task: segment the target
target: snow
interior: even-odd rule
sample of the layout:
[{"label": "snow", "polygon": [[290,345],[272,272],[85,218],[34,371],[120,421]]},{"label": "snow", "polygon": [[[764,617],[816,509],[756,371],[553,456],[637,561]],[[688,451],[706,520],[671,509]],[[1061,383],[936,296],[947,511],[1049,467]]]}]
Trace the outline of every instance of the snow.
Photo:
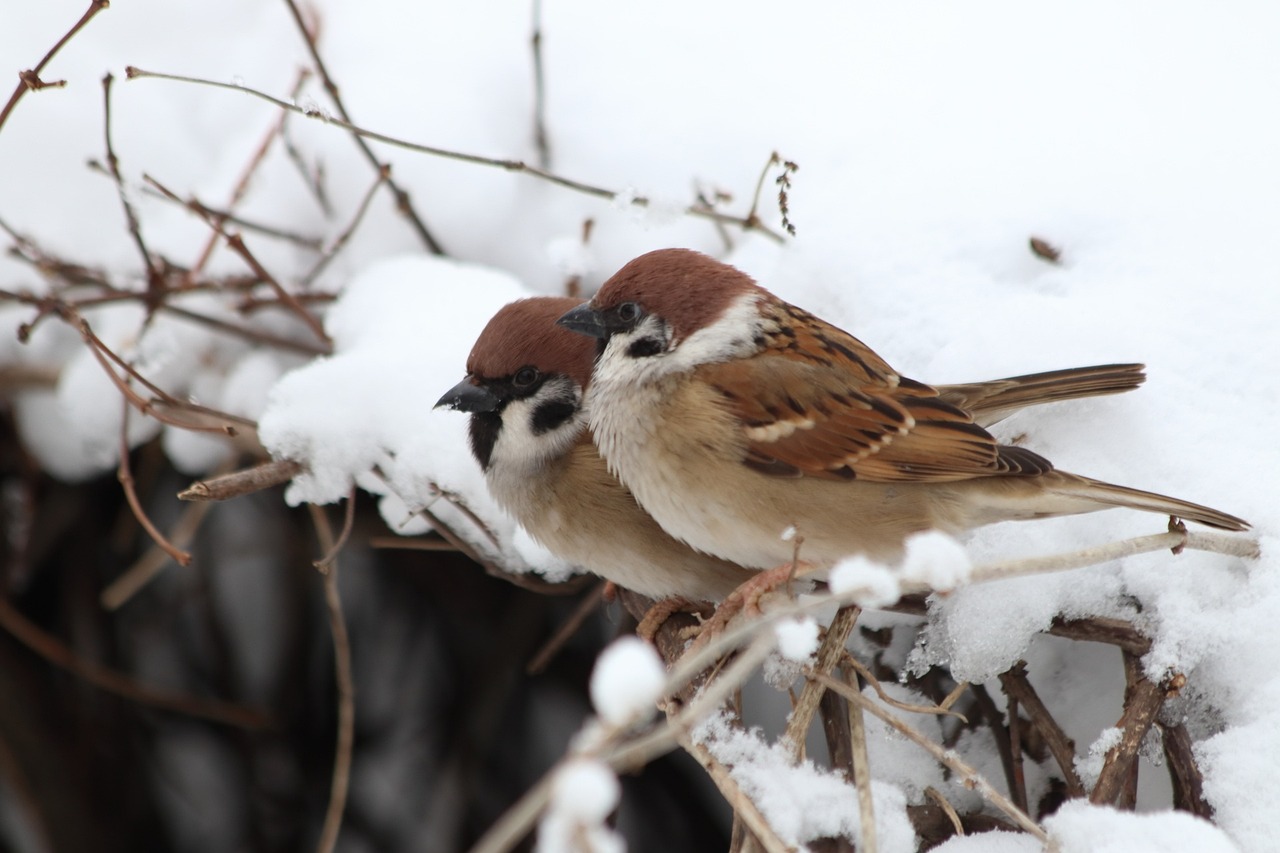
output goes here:
[{"label": "snow", "polygon": [[1065,804],[1052,816],[1045,821],[1046,828],[1063,853],[1237,853],[1240,849],[1226,833],[1208,822],[1183,812],[1137,814],[1094,805],[1081,801],[1072,801]]},{"label": "snow", "polygon": [[665,686],[666,672],[661,659],[651,645],[635,636],[622,636],[605,649],[598,658],[589,683],[590,696],[598,714],[607,724],[619,727],[629,725],[652,714]]},{"label": "snow", "polygon": [[[913,543],[903,572],[853,558],[832,571],[833,587],[865,590],[864,604],[890,601],[907,575],[954,591],[935,598],[912,666],[949,665],[957,678],[984,682],[1019,659],[1048,660],[1057,647],[1035,638],[1058,615],[1139,618],[1155,642],[1143,665],[1151,676],[1186,675],[1185,708],[1219,826],[1245,851],[1273,850],[1272,805],[1280,795],[1280,674],[1264,664],[1280,655],[1280,534],[1274,496],[1280,473],[1274,245],[1280,210],[1280,125],[1270,86],[1280,75],[1280,7],[1262,2],[1212,4],[1012,3],[817,3],[788,9],[782,20],[773,4],[660,0],[624,6],[573,0],[543,5],[551,168],[617,194],[590,198],[523,175],[378,147],[453,260],[429,258],[384,191],[316,289],[341,293],[323,319],[336,351],[316,360],[267,350],[163,314],[144,329],[137,305],[101,306],[84,312],[98,336],[168,391],[257,419],[266,448],[309,466],[288,490],[289,501],[337,502],[356,484],[374,493],[391,528],[410,535],[427,528],[415,512],[427,506],[485,554],[513,568],[564,577],[571,569],[535,545],[491,502],[465,441],[466,417],[431,407],[461,376],[474,336],[497,307],[524,294],[561,292],[568,275],[582,275],[585,293],[632,256],[659,246],[689,246],[725,256],[782,296],[851,330],[906,375],[929,382],[960,382],[1091,363],[1144,360],[1150,379],[1135,393],[1028,410],[995,427],[1066,470],[1215,505],[1253,521],[1264,549],[1258,562],[1205,553],[1147,554],[1061,575],[963,586],[968,564],[1057,552],[1163,530],[1163,519],[1127,510],[985,528],[955,544],[935,535]],[[246,95],[153,80],[124,81],[124,64],[210,76],[286,96],[304,52],[283,8],[241,0],[207,4],[138,0],[107,9],[60,53],[45,75],[70,85],[26,95],[0,134],[0,216],[55,254],[104,268],[118,285],[139,286],[139,265],[110,182],[82,166],[102,154],[100,77],[115,72],[114,141],[152,251],[188,263],[208,240],[205,225],[139,190],[143,171],[211,204],[222,203],[276,113]],[[481,6],[320,1],[325,57],[362,125],[431,144],[533,162],[527,2]],[[11,396],[23,444],[52,475],[79,480],[117,465],[121,397],[74,331],[46,318],[26,345],[0,335],[0,362],[55,371],[56,383]],[[698,185],[732,193],[727,209],[744,214],[761,168],[772,150],[800,163],[789,196],[798,236],[785,246],[735,232],[728,252],[714,225],[678,214]],[[1050,826],[1068,851],[1111,833],[1130,842],[1199,837],[1209,850],[1224,849],[1220,833],[1167,811],[1136,817],[1070,805]],[[242,213],[332,241],[346,222],[323,215],[278,147],[256,176]],[[1095,743],[1107,722],[1079,686],[1115,660],[1084,652],[1061,656],[1038,690],[1079,744]],[[290,134],[314,162],[323,162],[337,211],[351,211],[374,178],[340,129],[294,117]],[[0,54],[11,69],[30,66],[83,10],[82,2],[34,3],[0,27]],[[228,458],[226,445],[131,414],[130,444],[163,432],[166,453],[193,477]],[[190,307],[301,340],[307,335],[277,312],[243,318],[230,303],[193,293]],[[285,280],[315,263],[308,251],[248,234],[262,263]],[[48,286],[28,265],[0,257],[0,288],[43,292]],[[1061,249],[1061,263],[1049,265],[1026,248],[1032,234]],[[244,273],[239,259],[218,250],[208,267],[213,274]],[[759,213],[777,231],[775,188],[768,179]],[[32,319],[32,309],[1,305],[6,329]],[[497,544],[455,507],[454,496],[480,517]],[[297,99],[331,112],[314,86]],[[623,708],[645,706],[623,678]],[[617,45],[643,45],[640,59]]]},{"label": "snow", "polygon": [[593,759],[573,758],[557,769],[553,778],[550,803],[540,822],[536,849],[542,853],[623,853],[626,848],[622,838],[604,822],[618,806],[621,790],[617,777],[607,765]]},{"label": "snow", "polygon": [[817,651],[819,640],[819,626],[812,618],[783,620],[774,627],[778,642],[778,650],[786,660],[802,663],[808,661]]},{"label": "snow", "polygon": [[[709,718],[693,731],[694,740],[706,746],[716,760],[728,767],[732,778],[787,844],[800,845],[819,838],[841,836],[858,839],[860,822],[857,794],[853,786],[833,772],[818,768],[810,762],[793,764],[788,746],[768,743],[757,729],[744,730],[731,724],[727,716],[717,715]],[[890,853],[907,853],[915,850],[915,835],[906,814],[906,799],[902,791],[893,784],[873,778],[871,785],[878,849]]]}]

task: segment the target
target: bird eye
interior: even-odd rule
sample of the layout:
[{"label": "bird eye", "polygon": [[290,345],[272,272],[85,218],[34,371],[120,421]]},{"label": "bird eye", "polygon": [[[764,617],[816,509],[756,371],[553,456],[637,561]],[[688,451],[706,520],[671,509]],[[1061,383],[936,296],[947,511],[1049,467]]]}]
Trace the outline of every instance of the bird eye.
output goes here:
[{"label": "bird eye", "polygon": [[640,308],[635,302],[624,302],[619,305],[616,310],[617,315],[620,320],[625,323],[631,323],[640,318],[642,312]]},{"label": "bird eye", "polygon": [[515,386],[521,388],[525,388],[530,386],[536,382],[539,377],[539,373],[537,369],[531,366],[526,366],[517,371],[514,376],[512,381]]}]

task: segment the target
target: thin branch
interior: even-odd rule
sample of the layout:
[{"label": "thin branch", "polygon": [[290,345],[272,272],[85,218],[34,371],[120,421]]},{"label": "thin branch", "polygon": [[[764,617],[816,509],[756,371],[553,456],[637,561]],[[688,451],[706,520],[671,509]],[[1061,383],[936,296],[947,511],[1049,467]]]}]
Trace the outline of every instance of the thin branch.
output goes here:
[{"label": "thin branch", "polygon": [[[365,157],[378,173],[387,175],[387,182],[395,195],[397,210],[409,220],[430,252],[439,255],[446,254],[443,249],[413,208],[409,193],[390,178],[390,165],[380,161],[359,133],[353,133],[353,138]],[[310,53],[315,66],[321,77],[325,89],[347,128],[352,129],[351,119],[341,98],[338,87],[319,53],[316,36],[306,25],[299,8],[293,0],[285,0]]]},{"label": "thin branch", "polygon": [[541,169],[549,169],[551,165],[551,157],[549,139],[545,119],[545,80],[542,50],[542,0],[533,0],[532,7],[533,29],[531,38],[534,84],[534,140],[538,156],[538,163]]},{"label": "thin branch", "polygon": [[[790,715],[782,741],[791,745],[793,761],[799,762],[802,758],[806,736],[826,688],[815,681],[807,680]],[[841,609],[826,630],[825,635],[816,655],[815,667],[819,672],[829,673],[837,666],[845,653],[845,644],[861,611],[855,604]]]},{"label": "thin branch", "polygon": [[[172,555],[157,542],[155,547],[151,548],[137,561],[103,590],[99,597],[100,602],[107,611],[114,611],[126,603],[171,563]],[[171,538],[174,547],[186,549],[203,521],[211,504],[203,503],[188,507],[175,526]]]},{"label": "thin branch", "polygon": [[1053,717],[1027,678],[1025,663],[1021,661],[1012,668],[999,676],[1003,689],[1012,701],[1017,701],[1026,709],[1029,719],[1044,740],[1062,772],[1068,795],[1073,798],[1082,797],[1087,793],[1075,769],[1075,746]]},{"label": "thin branch", "polygon": [[190,501],[220,501],[260,491],[283,484],[307,470],[303,464],[292,460],[278,460],[194,483],[178,494],[178,499]]},{"label": "thin branch", "polygon": [[1029,812],[1021,730],[1022,722],[1017,695],[1006,690],[1006,709],[1007,727],[1012,769],[1011,788],[1010,793],[1013,803],[1024,811]]},{"label": "thin branch", "polygon": [[939,806],[950,821],[956,835],[962,836],[966,834],[961,818],[953,806],[940,791],[932,786],[927,786],[924,791],[925,795]]},{"label": "thin branch", "polygon": [[0,111],[0,128],[2,128],[19,101],[27,91],[64,86],[67,81],[44,82],[39,75],[65,44],[69,42],[99,12],[109,7],[109,0],[90,0],[88,8],[82,16],[53,46],[33,69],[23,71],[19,73],[19,83],[6,104]]},{"label": "thin branch", "polygon": [[1203,792],[1203,777],[1195,760],[1192,741],[1184,723],[1169,725],[1157,720],[1157,724],[1163,736],[1163,746],[1173,786],[1173,805],[1175,809],[1185,810],[1205,819],[1212,819],[1214,815],[1213,807],[1205,800]]},{"label": "thin branch", "polygon": [[602,581],[590,588],[570,615],[528,663],[525,670],[527,675],[535,675],[542,672],[554,657],[577,632],[589,616],[603,605],[603,589],[606,582]]},{"label": "thin branch", "polygon": [[1130,773],[1143,740],[1156,718],[1165,699],[1165,687],[1144,676],[1136,659],[1125,653],[1132,662],[1127,664],[1134,676],[1131,690],[1126,698],[1124,711],[1116,726],[1122,731],[1120,741],[1107,751],[1098,781],[1089,797],[1090,802],[1096,804],[1113,804],[1130,784]]},{"label": "thin branch", "polygon": [[170,197],[147,185],[142,185],[141,192],[151,198],[160,199],[172,204],[177,204],[201,218],[212,217],[245,230],[292,243],[306,249],[319,252],[323,247],[323,240],[279,227],[249,219],[234,213],[226,208],[218,208],[207,205],[192,197],[181,199]]},{"label": "thin branch", "polygon": [[199,698],[178,692],[148,687],[119,672],[83,659],[57,638],[45,632],[20,613],[7,598],[0,596],[0,626],[26,647],[49,663],[78,677],[97,688],[142,705],[240,728],[261,729],[271,726],[269,718],[261,712],[223,701]]},{"label": "thin branch", "polygon": [[972,767],[957,756],[953,751],[944,749],[868,699],[852,687],[821,673],[812,673],[812,676],[847,699],[873,714],[925,750],[959,776],[966,787],[977,790],[981,796],[1042,843],[1047,844],[1049,840],[1048,836],[1038,824],[1001,794]]},{"label": "thin branch", "polygon": [[[612,201],[623,199],[634,206],[646,208],[652,205],[652,199],[641,195],[632,196],[562,176],[518,160],[494,158],[419,144],[355,126],[347,121],[329,116],[316,109],[303,108],[249,87],[199,78],[147,71],[129,65],[125,70],[129,79],[158,79],[202,85],[245,93],[271,103],[279,108],[341,128],[359,136],[420,153],[525,174],[580,193]],[[784,237],[757,221],[691,205],[682,211],[686,215],[734,225],[746,231],[758,231],[778,243],[786,242]]]},{"label": "thin branch", "polygon": [[[262,139],[234,187],[227,205],[227,211],[233,210],[246,195],[251,178],[265,158],[276,138],[282,134],[287,114],[281,114]],[[188,273],[188,281],[205,268],[217,245],[218,234],[216,233],[209,237],[199,257]],[[309,74],[305,69],[300,72],[293,89],[293,97],[297,97]],[[225,224],[227,217],[218,215],[215,219],[220,225]]]},{"label": "thin branch", "polygon": [[734,812],[754,835],[766,853],[791,853],[796,849],[782,840],[755,803],[742,790],[727,768],[713,756],[707,746],[682,736],[680,744],[703,768]]},{"label": "thin branch", "polygon": [[301,277],[300,284],[305,287],[314,282],[334,258],[346,245],[364,217],[377,190],[387,183],[389,178],[389,169],[380,170],[378,177],[366,192],[353,218],[328,248],[323,251],[320,257],[310,270]]},{"label": "thin branch", "polygon": [[135,518],[153,541],[160,548],[182,567],[191,563],[191,554],[177,547],[163,535],[148,517],[138,497],[129,459],[128,428],[130,405],[128,399],[122,399],[122,417],[120,431],[119,452],[120,458],[117,474],[118,479],[122,486],[128,504]]},{"label": "thin branch", "polygon": [[[280,299],[312,332],[323,345],[331,346],[332,342],[317,319],[261,264],[245,244],[240,234],[228,232],[218,218],[202,215],[209,226],[222,236],[231,250],[241,257],[258,278],[272,288]],[[144,174],[143,180],[162,193],[180,204],[182,199],[152,176]]]},{"label": "thin branch", "polygon": [[[351,650],[338,589],[338,572],[337,555],[349,530],[349,525],[344,525],[343,537],[336,539],[323,509],[315,505],[308,505],[325,558],[315,563],[322,576],[334,648],[338,727],[329,801],[316,853],[332,853],[336,845],[348,794],[354,737],[354,686],[351,667]],[[355,503],[354,490],[349,497],[348,518]]]},{"label": "thin branch", "polygon": [[[878,843],[873,799],[870,785],[871,779],[871,771],[868,751],[865,721],[862,703],[848,702],[848,712],[851,740],[852,767],[859,808],[860,824],[859,828],[860,842],[858,849],[861,853],[878,853]],[[849,689],[860,694],[854,681],[854,685],[847,685]]]},{"label": "thin branch", "polygon": [[104,103],[104,132],[107,168],[116,185],[118,197],[126,219],[127,229],[139,253],[146,271],[146,296],[144,300],[149,318],[161,301],[166,288],[160,267],[146,245],[141,233],[140,223],[128,195],[119,167],[119,162],[112,143],[112,129],[111,90],[114,76],[108,72],[102,80]]},{"label": "thin branch", "polygon": [[239,325],[210,316],[201,314],[173,304],[165,303],[160,306],[160,311],[187,319],[215,330],[224,332],[248,341],[265,345],[311,357],[323,356],[332,354],[332,346],[324,343],[316,344],[298,340],[280,337],[267,332]]},{"label": "thin branch", "polygon": [[910,713],[924,714],[954,717],[965,723],[969,722],[964,715],[950,709],[955,700],[969,686],[966,682],[959,686],[948,699],[935,706],[919,705],[898,700],[889,695],[869,668],[850,653],[845,653],[842,663],[852,669],[873,688],[880,700],[891,706]]}]

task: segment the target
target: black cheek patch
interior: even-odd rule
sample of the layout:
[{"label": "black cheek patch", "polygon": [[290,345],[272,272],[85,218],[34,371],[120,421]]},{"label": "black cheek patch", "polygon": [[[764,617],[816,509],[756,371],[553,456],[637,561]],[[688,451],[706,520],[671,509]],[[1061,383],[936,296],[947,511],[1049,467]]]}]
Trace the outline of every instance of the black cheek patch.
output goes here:
[{"label": "black cheek patch", "polygon": [[536,435],[541,435],[559,427],[575,415],[577,407],[573,402],[558,400],[552,400],[543,403],[534,410],[531,420],[531,430]]},{"label": "black cheek patch", "polygon": [[662,345],[656,340],[652,338],[640,338],[632,343],[627,350],[628,357],[639,358],[654,356],[662,352]]},{"label": "black cheek patch", "polygon": [[493,412],[471,414],[469,425],[469,441],[472,452],[484,472],[490,467],[492,454],[502,427],[502,420],[500,414]]}]

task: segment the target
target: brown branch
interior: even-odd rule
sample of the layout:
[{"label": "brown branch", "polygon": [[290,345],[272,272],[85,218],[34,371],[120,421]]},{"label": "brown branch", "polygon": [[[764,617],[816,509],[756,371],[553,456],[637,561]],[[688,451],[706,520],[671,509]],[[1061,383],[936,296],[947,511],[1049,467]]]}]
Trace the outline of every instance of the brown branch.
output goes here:
[{"label": "brown branch", "polygon": [[[189,412],[236,423],[256,429],[256,423],[248,419],[176,399],[149,381],[108,347],[93,332],[87,321],[75,314],[73,309],[67,309],[67,318],[79,332],[109,377],[130,404],[143,413],[163,423],[192,431],[218,433],[234,437],[238,431],[228,423],[215,426],[176,419],[158,408],[162,405]],[[110,364],[115,363],[133,380],[138,382],[157,396],[154,400],[147,400],[131,388],[129,382],[119,376]]]},{"label": "brown branch", "polygon": [[[116,610],[129,600],[170,564],[171,554],[157,542],[155,547],[149,550],[138,560],[103,590],[99,597],[102,606],[109,611]],[[188,507],[175,526],[171,538],[174,547],[186,548],[198,530],[211,504],[203,503]]]},{"label": "brown branch", "polygon": [[603,590],[606,582],[602,581],[589,589],[574,610],[552,636],[544,644],[526,666],[526,674],[535,675],[542,672],[556,655],[581,627],[588,617],[603,605]]},{"label": "brown branch", "polygon": [[[262,139],[234,187],[226,208],[228,212],[234,209],[246,195],[251,178],[265,158],[273,142],[282,133],[287,114],[281,114]],[[188,273],[188,281],[204,269],[216,248],[218,235],[216,234],[210,236],[196,262]],[[299,73],[298,78],[293,88],[293,97],[296,98],[309,74],[304,70]],[[220,226],[226,224],[227,216],[216,216],[215,220]]]},{"label": "brown branch", "polygon": [[[349,539],[354,526],[355,509],[357,496],[356,488],[352,486],[347,498],[343,526],[338,536],[324,556],[315,562],[316,568],[322,572],[326,572],[329,566],[335,562],[338,555]],[[321,508],[311,505],[314,512],[324,512]]]},{"label": "brown branch", "polygon": [[47,88],[64,86],[66,81],[44,82],[39,75],[65,44],[69,42],[96,14],[109,7],[109,0],[90,0],[88,8],[82,16],[53,46],[33,69],[19,72],[19,82],[3,109],[0,109],[0,128],[2,128],[19,101],[28,90],[36,90]]},{"label": "brown branch", "polygon": [[1075,769],[1075,746],[1053,717],[1027,678],[1025,663],[1021,661],[1012,668],[999,676],[1004,691],[1011,701],[1018,701],[1026,710],[1030,721],[1044,740],[1060,768],[1070,797],[1083,797],[1086,791]]},{"label": "brown branch", "polygon": [[204,699],[173,691],[148,687],[119,672],[83,659],[57,638],[45,632],[20,613],[7,598],[0,596],[0,626],[26,647],[49,663],[78,677],[97,688],[142,705],[239,728],[262,729],[271,726],[269,718],[261,712],[235,704],[212,699]]},{"label": "brown branch", "polygon": [[182,567],[191,563],[191,554],[171,543],[158,529],[148,517],[138,497],[129,459],[130,451],[127,435],[130,409],[129,400],[123,400],[119,447],[120,459],[117,474],[118,479],[122,486],[128,504],[135,518],[154,542]]},{"label": "brown branch", "polygon": [[[148,71],[131,66],[126,68],[128,79],[158,79],[202,85],[231,90],[257,97],[283,109],[341,128],[359,136],[420,153],[524,174],[587,195],[612,201],[623,198],[633,206],[646,208],[654,204],[651,199],[643,195],[625,196],[620,192],[579,181],[530,165],[519,160],[494,158],[415,143],[359,127],[349,122],[326,115],[315,109],[306,109],[251,88],[199,78]],[[784,243],[786,239],[757,220],[735,216],[696,205],[691,205],[682,210],[685,215],[733,225],[748,231],[758,231],[778,243]]]},{"label": "brown branch", "polygon": [[1003,716],[998,710],[986,687],[981,684],[970,684],[970,691],[975,704],[991,731],[1005,777],[1007,791],[1013,792],[1015,785],[1015,769],[1007,729],[1003,721]]},{"label": "brown branch", "polygon": [[[819,707],[821,698],[827,692],[825,687],[814,680],[810,679],[805,682],[788,721],[782,740],[790,745],[793,761],[798,762],[803,758],[805,739],[813,718]],[[827,629],[817,653],[814,668],[819,672],[830,673],[839,663],[845,653],[845,644],[861,612],[860,608],[854,605],[841,608]]]},{"label": "brown branch", "polygon": [[218,208],[207,205],[194,198],[181,199],[169,196],[147,185],[143,185],[141,191],[144,195],[178,205],[201,218],[211,217],[245,230],[292,243],[309,250],[320,251],[323,247],[323,241],[319,238],[309,236],[240,216],[225,208]]},{"label": "brown branch", "polygon": [[1012,773],[1010,795],[1014,804],[1024,811],[1029,813],[1021,732],[1022,721],[1019,712],[1019,704],[1016,696],[1006,691],[1007,705],[1006,710],[1007,726]]},{"label": "brown branch", "polygon": [[140,223],[128,195],[119,167],[119,161],[113,147],[111,128],[111,89],[114,78],[109,72],[102,80],[104,103],[104,132],[107,168],[116,185],[117,194],[125,215],[128,231],[141,257],[146,272],[147,292],[143,302],[147,309],[148,320],[162,300],[166,287],[160,267],[149,250],[142,236]]},{"label": "brown branch", "polygon": [[[343,537],[336,539],[323,509],[314,505],[309,506],[325,558],[315,563],[322,576],[334,647],[338,728],[329,800],[316,853],[332,853],[337,841],[348,794],[354,737],[354,686],[351,667],[351,650],[338,589],[338,566],[336,558],[350,527],[344,526]],[[355,502],[354,489],[349,498],[349,517]]]},{"label": "brown branch", "polygon": [[[332,342],[324,331],[320,323],[257,259],[245,244],[240,234],[227,232],[223,224],[214,217],[201,214],[207,224],[225,240],[229,248],[241,257],[258,278],[272,288],[281,302],[303,321],[319,341],[326,346],[331,346]],[[174,201],[181,203],[181,199],[176,194],[150,175],[144,174],[144,181]]]},{"label": "brown branch", "polygon": [[291,460],[277,460],[206,480],[195,482],[176,496],[180,499],[190,501],[220,501],[253,493],[283,484],[306,470],[304,464]]},{"label": "brown branch", "polygon": [[544,66],[542,52],[542,7],[541,0],[533,0],[532,6],[533,30],[531,38],[534,84],[534,140],[538,156],[538,164],[543,170],[551,167],[551,156],[549,140],[545,119],[545,110],[546,106]]},{"label": "brown branch", "polygon": [[1206,819],[1212,819],[1214,815],[1213,807],[1205,800],[1203,792],[1203,777],[1194,758],[1192,741],[1184,723],[1167,725],[1157,720],[1156,724],[1160,729],[1163,736],[1164,753],[1168,763],[1173,789],[1173,808],[1186,811]]},{"label": "brown branch", "polygon": [[280,337],[269,333],[198,313],[166,302],[160,306],[160,311],[190,320],[215,330],[224,332],[248,341],[298,353],[307,356],[320,356],[332,354],[332,345],[316,344]]},{"label": "brown branch", "polygon": [[[379,174],[386,175],[386,180],[396,198],[396,208],[413,226],[426,247],[433,254],[442,255],[446,253],[413,208],[409,193],[390,177],[390,164],[381,162],[358,132],[351,135],[364,156]],[[344,124],[352,125],[351,119],[340,96],[339,89],[320,55],[315,34],[306,26],[299,8],[293,0],[285,0],[303,38],[328,95],[341,116]]]},{"label": "brown branch", "polygon": [[1005,814],[1019,827],[1043,843],[1048,843],[1049,839],[1045,831],[1023,811],[1019,809],[987,782],[974,768],[963,761],[952,751],[946,750],[865,697],[857,689],[821,673],[812,673],[814,677],[849,700],[884,721],[891,727],[928,752],[938,761],[952,770],[966,787],[977,790],[982,797]]},{"label": "brown branch", "polygon": [[300,278],[300,282],[304,287],[313,283],[334,258],[346,245],[364,217],[377,190],[389,181],[389,168],[381,171],[362,199],[353,218],[328,248],[323,251],[320,257],[310,270]]},{"label": "brown branch", "polygon": [[[848,702],[848,716],[851,739],[851,763],[859,807],[859,848],[860,853],[878,853],[878,841],[875,825],[874,803],[871,788],[871,775],[864,710],[865,706],[862,702],[853,701],[847,694],[842,694]],[[861,691],[857,688],[857,676],[852,676],[853,683],[845,686],[861,698]]]},{"label": "brown branch", "polygon": [[1116,726],[1122,730],[1121,741],[1107,751],[1098,781],[1089,797],[1090,802],[1097,805],[1113,804],[1130,790],[1136,779],[1136,759],[1143,740],[1156,718],[1165,699],[1165,687],[1147,678],[1141,671],[1141,662],[1126,652],[1126,675],[1130,685],[1126,690],[1125,709]]}]

